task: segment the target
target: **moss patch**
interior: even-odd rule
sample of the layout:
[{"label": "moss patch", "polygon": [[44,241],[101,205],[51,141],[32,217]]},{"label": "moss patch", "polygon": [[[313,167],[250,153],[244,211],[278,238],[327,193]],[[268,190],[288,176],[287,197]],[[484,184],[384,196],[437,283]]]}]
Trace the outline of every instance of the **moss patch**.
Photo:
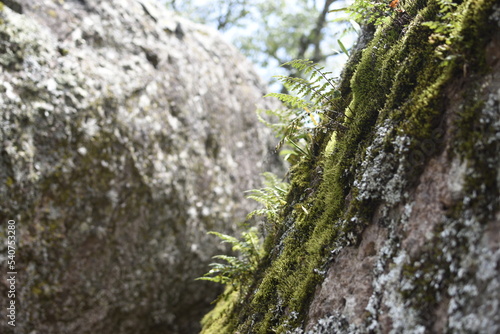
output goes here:
[{"label": "moss patch", "polygon": [[228,321],[230,319],[228,316],[232,311],[240,295],[238,291],[228,287],[224,293],[219,297],[213,310],[206,314],[202,320],[203,329],[200,334],[219,333],[225,333],[230,332],[229,329],[233,327]]}]

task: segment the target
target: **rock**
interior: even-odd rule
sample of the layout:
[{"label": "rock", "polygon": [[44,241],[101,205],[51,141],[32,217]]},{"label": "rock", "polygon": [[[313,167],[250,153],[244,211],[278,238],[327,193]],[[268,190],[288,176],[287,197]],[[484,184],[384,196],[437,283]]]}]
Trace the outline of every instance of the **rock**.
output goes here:
[{"label": "rock", "polygon": [[386,13],[393,18],[376,27],[376,32],[368,33],[361,47],[353,50],[336,92],[343,97],[331,104],[332,113],[344,109],[351,117],[342,124],[346,128],[337,132],[329,122],[317,129],[312,145],[318,153],[303,158],[290,172],[291,189],[274,233],[266,241],[266,256],[245,289],[226,295],[204,319],[202,334],[258,333],[318,334],[337,333],[500,333],[500,61],[500,31],[494,28],[500,25],[500,7],[495,0],[481,1],[465,0],[456,6],[441,7],[442,1],[405,2],[404,10]]},{"label": "rock", "polygon": [[[1,113],[0,150],[0,237],[5,238],[8,219],[16,222],[17,319],[15,333],[194,333],[198,328],[198,321],[218,292],[212,284],[193,280],[205,273],[212,256],[225,250],[214,237],[206,234],[209,229],[232,234],[254,204],[244,198],[243,191],[260,186],[258,174],[276,163],[268,148],[273,146],[270,132],[260,125],[255,114],[256,107],[269,107],[262,99],[265,89],[249,62],[215,32],[169,13],[158,3],[148,0],[76,1],[6,1],[0,13],[0,103]],[[2,310],[7,307],[7,284],[5,280],[7,248],[2,244],[0,255],[2,275],[0,288]],[[10,333],[4,318],[0,324],[0,333]]]}]

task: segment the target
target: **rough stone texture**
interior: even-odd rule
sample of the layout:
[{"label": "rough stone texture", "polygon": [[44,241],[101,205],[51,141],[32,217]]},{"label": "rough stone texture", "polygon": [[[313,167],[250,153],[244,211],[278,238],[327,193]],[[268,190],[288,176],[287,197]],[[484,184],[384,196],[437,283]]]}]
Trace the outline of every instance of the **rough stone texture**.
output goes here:
[{"label": "rough stone texture", "polygon": [[275,232],[267,241],[267,252],[248,289],[222,299],[204,323],[203,333],[288,333],[292,334],[385,333],[500,333],[500,30],[500,6],[497,0],[463,0],[450,7],[440,0],[400,1],[402,11],[388,12],[393,18],[369,31],[361,49],[353,50],[336,92],[344,98],[331,103],[332,113],[347,109],[351,119],[346,119],[344,131],[333,132],[325,122],[315,134],[312,145],[316,152],[304,158],[290,170],[291,189]]},{"label": "rough stone texture", "polygon": [[312,325],[325,316],[325,313],[332,313],[336,312],[348,316],[353,324],[360,325],[365,308],[373,291],[371,283],[372,279],[372,271],[377,258],[376,256],[377,252],[382,246],[387,237],[385,230],[377,225],[373,225],[366,229],[363,234],[363,240],[358,248],[352,247],[348,247],[340,251],[333,262],[329,267],[325,279],[314,295],[314,299],[309,310],[309,323]]},{"label": "rough stone texture", "polygon": [[[217,293],[212,284],[193,281],[205,272],[212,255],[222,252],[218,241],[205,233],[210,229],[232,234],[252,205],[244,197],[243,191],[259,186],[258,172],[268,169],[274,158],[269,158],[270,133],[259,124],[254,113],[256,105],[266,107],[261,98],[265,92],[250,63],[213,31],[175,16],[153,1],[115,0],[108,1],[88,0],[6,1],[0,13],[0,200],[0,236],[4,241],[8,219],[16,220],[18,249],[16,254],[17,284],[17,314],[16,333],[194,333],[198,327],[198,320]],[[10,333],[5,320],[7,285],[5,274],[7,250],[2,240],[0,257],[2,275],[0,280],[1,310],[0,333]]]},{"label": "rough stone texture", "polygon": [[[484,193],[466,193],[467,178],[478,175],[477,162],[461,155],[451,140],[458,130],[453,122],[464,110],[465,104],[461,81],[446,90],[448,104],[444,118],[447,131],[444,135],[438,131],[428,144],[431,149],[444,145],[442,152],[428,161],[415,187],[404,190],[405,180],[404,175],[411,175],[413,165],[406,165],[407,171],[390,165],[398,159],[380,149],[389,127],[385,124],[379,128],[373,142],[366,152],[378,152],[368,156],[364,163],[365,173],[359,186],[362,190],[358,196],[367,199],[382,200],[371,223],[362,234],[359,246],[343,248],[336,254],[323,282],[314,295],[305,326],[307,334],[328,333],[500,333],[500,212],[485,214],[498,206],[498,198],[493,198],[488,207],[478,208],[473,203],[481,196],[491,196],[500,189],[500,65],[497,60],[498,53],[488,51],[486,61],[492,66],[490,74],[479,79],[480,90],[476,98],[486,102],[479,112],[482,128],[477,129],[482,135],[474,144],[481,161],[491,173],[496,174],[496,186],[486,191],[486,184],[474,185]],[[488,45],[487,50],[499,50],[500,37],[497,33]],[[382,188],[379,178],[388,176]],[[421,154],[430,154],[421,145]],[[391,175],[383,171],[398,170]],[[396,145],[406,140],[398,138]],[[299,329],[296,333],[305,333]]]}]

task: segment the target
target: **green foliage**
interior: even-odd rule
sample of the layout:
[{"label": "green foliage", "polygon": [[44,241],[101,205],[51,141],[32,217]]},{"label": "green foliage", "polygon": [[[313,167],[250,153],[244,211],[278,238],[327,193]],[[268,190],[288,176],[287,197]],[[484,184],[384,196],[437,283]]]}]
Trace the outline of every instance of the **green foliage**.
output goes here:
[{"label": "green foliage", "polygon": [[[277,109],[275,110],[261,110],[257,111],[259,120],[273,130],[276,136],[280,140],[276,147],[282,157],[292,165],[298,162],[302,156],[311,156],[312,154],[309,149],[309,144],[311,140],[310,128],[307,126],[305,118],[297,116],[297,110],[291,109]],[[272,117],[276,121],[269,121],[264,118],[262,114]]]},{"label": "green foliage", "polygon": [[348,56],[349,56],[349,52],[345,46],[344,45],[343,43],[339,38],[338,42],[340,49],[341,47],[342,52],[346,54]]},{"label": "green foliage", "polygon": [[[224,284],[230,284],[237,289],[245,287],[248,280],[256,269],[259,262],[263,255],[264,250],[256,227],[252,227],[242,232],[241,239],[217,232],[208,232],[220,238],[222,243],[228,243],[232,245],[232,251],[239,253],[238,257],[225,255],[217,255],[212,258],[224,261],[225,263],[214,262],[210,264],[211,269],[202,277],[196,279],[203,280]],[[266,218],[268,226],[276,224],[278,220],[281,209],[286,202],[285,199],[288,193],[290,185],[288,183],[280,181],[277,176],[269,172],[261,174],[264,178],[264,187],[260,189],[254,189],[247,191],[247,198],[252,199],[263,205],[263,208],[257,209],[248,214],[248,219],[257,216],[262,216]]]},{"label": "green foliage", "polygon": [[247,218],[249,219],[255,216],[261,216],[265,217],[267,221],[267,225],[276,225],[278,221],[280,212],[282,208],[286,203],[285,200],[290,188],[290,183],[280,181],[276,175],[269,172],[267,172],[262,174],[264,178],[264,183],[265,187],[260,189],[255,189],[247,191],[247,198],[252,199],[262,204],[264,208],[257,209],[248,214]]},{"label": "green foliage", "polygon": [[297,162],[300,157],[312,158],[310,147],[312,138],[311,131],[316,128],[334,125],[338,128],[343,128],[343,120],[350,117],[335,109],[335,101],[341,97],[336,80],[322,67],[308,59],[298,59],[283,64],[283,66],[289,66],[305,75],[309,79],[293,76],[276,76],[288,90],[295,94],[270,93],[265,96],[279,98],[288,108],[284,111],[268,111],[266,113],[277,117],[280,122],[272,124],[259,117],[263,122],[273,129],[280,139],[278,150],[285,144],[289,147],[285,151],[285,159],[293,163]]},{"label": "green foliage", "polygon": [[367,24],[372,24],[379,25],[390,20],[390,18],[394,16],[395,10],[388,3],[392,3],[396,4],[398,2],[392,2],[385,0],[355,0],[351,6],[346,9],[352,19],[362,25]]},{"label": "green foliage", "polygon": [[461,11],[457,10],[458,6],[457,4],[450,0],[436,0],[439,6],[439,12],[438,16],[439,20],[424,22],[422,25],[429,27],[433,32],[429,37],[429,43],[436,45],[435,54],[436,52],[437,57],[443,60],[441,65],[444,66],[448,65],[451,60],[457,57],[456,50],[453,50],[453,45],[458,37],[453,35],[453,33],[461,24],[461,19],[462,15]]},{"label": "green foliage", "polygon": [[292,96],[288,94],[271,93],[266,96],[273,96],[278,98],[292,107],[301,108],[307,107],[311,109],[320,109],[326,103],[330,102],[338,96],[338,91],[336,88],[336,83],[333,78],[327,77],[332,73],[324,71],[324,67],[319,66],[309,59],[297,59],[285,63],[281,66],[289,66],[299,71],[304,75],[309,75],[309,79],[305,79],[291,76],[276,76],[284,85],[290,91],[294,92],[299,96]]},{"label": "green foliage", "polygon": [[[282,219],[287,221],[286,230],[282,231],[271,246],[276,252],[270,254],[262,275],[255,275],[255,289],[241,298],[237,309],[227,316],[232,327],[225,331],[215,331],[211,333],[286,333],[304,325],[312,295],[323,277],[319,274],[331,260],[331,253],[346,243],[357,242],[350,236],[360,236],[366,224],[370,224],[379,201],[358,200],[355,182],[361,175],[358,168],[366,158],[366,148],[373,142],[374,128],[390,123],[391,129],[384,140],[393,153],[393,144],[402,133],[412,139],[411,148],[400,156],[402,165],[411,162],[412,148],[432,138],[432,131],[442,120],[447,89],[463,76],[462,64],[452,60],[449,67],[441,67],[435,56],[435,46],[428,43],[429,35],[436,33],[421,23],[427,21],[440,21],[443,16],[435,0],[407,3],[407,12],[415,19],[405,28],[396,19],[380,26],[363,51],[355,50],[340,85],[345,99],[337,100],[338,108],[355,110],[345,132],[335,138],[335,147],[312,163],[301,163],[295,166],[291,178],[292,188],[287,200],[294,210],[288,210]],[[467,60],[470,74],[484,56],[486,43],[492,39],[491,24],[488,20],[494,0],[465,0],[456,8],[462,12],[456,19],[461,25],[448,33],[458,54],[471,55]],[[471,120],[480,119],[472,109],[456,127],[465,133],[459,135],[473,154],[478,151],[473,141],[481,136],[481,127]],[[408,303],[417,302],[415,309],[426,314],[428,292],[428,281],[416,281],[415,292],[404,297]],[[326,136],[315,136],[315,147],[328,149],[326,142],[335,135],[330,130]],[[419,177],[421,169],[413,165],[405,179],[410,180]],[[322,173],[317,186],[313,182],[316,170],[315,166],[321,166]],[[414,277],[411,268],[406,267],[402,275]],[[495,184],[495,173],[483,184]],[[434,267],[419,269],[424,272],[433,272]],[[307,207],[309,214],[302,213],[301,204]],[[477,95],[471,93],[472,102],[477,103]],[[308,186],[313,190],[310,194],[302,191]],[[490,150],[485,143],[484,150]],[[353,198],[348,203],[347,196]]]},{"label": "green foliage", "polygon": [[242,238],[241,240],[231,236],[212,231],[208,234],[212,234],[220,238],[222,243],[228,243],[232,245],[232,250],[239,253],[238,257],[223,255],[217,255],[212,258],[225,261],[227,263],[211,263],[209,272],[202,277],[197,278],[197,280],[205,280],[223,284],[231,284],[237,288],[244,286],[246,281],[250,278],[253,271],[255,270],[263,252],[258,234],[256,228],[251,228],[242,233]]},{"label": "green foliage", "polygon": [[208,313],[204,316],[201,322],[203,328],[200,334],[214,334],[231,333],[232,324],[228,321],[228,315],[233,312],[235,305],[239,304],[239,299],[241,295],[241,291],[236,290],[231,286],[226,286],[225,292],[221,294],[216,301],[215,307]]}]

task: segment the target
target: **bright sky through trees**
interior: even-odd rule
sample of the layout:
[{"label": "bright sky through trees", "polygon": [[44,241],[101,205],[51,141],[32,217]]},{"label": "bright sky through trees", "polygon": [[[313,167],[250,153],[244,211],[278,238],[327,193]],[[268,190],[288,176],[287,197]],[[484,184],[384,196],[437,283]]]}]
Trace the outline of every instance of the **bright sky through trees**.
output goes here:
[{"label": "bright sky through trees", "polygon": [[[343,12],[330,12],[335,9],[346,7],[346,0],[237,0],[160,0],[170,9],[191,20],[208,25],[222,32],[224,36],[254,62],[260,75],[269,82],[273,83],[272,76],[293,74],[290,70],[280,67],[282,63],[299,58],[306,58],[326,65],[327,69],[336,75],[340,74],[341,69],[347,58],[340,45],[339,40],[348,50],[357,36],[353,28],[358,28],[351,22],[339,19],[348,15]],[[275,84],[270,87],[275,91],[280,89],[280,85]]]}]

